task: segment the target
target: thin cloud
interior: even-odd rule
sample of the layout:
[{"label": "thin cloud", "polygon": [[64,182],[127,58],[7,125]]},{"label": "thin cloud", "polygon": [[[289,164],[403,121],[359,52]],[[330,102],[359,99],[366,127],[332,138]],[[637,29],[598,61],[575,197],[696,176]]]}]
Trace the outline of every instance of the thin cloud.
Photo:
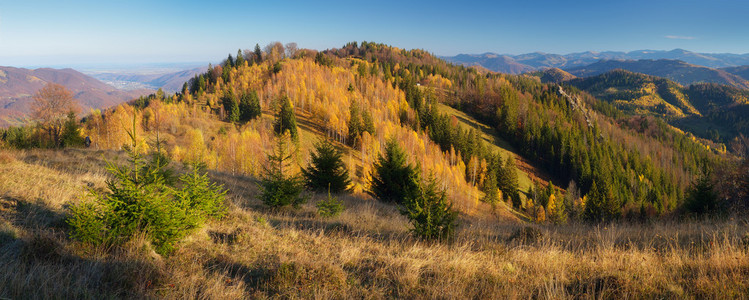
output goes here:
[{"label": "thin cloud", "polygon": [[697,38],[690,36],[684,36],[670,35],[666,35],[665,38],[670,39],[674,39],[689,40],[693,40]]}]

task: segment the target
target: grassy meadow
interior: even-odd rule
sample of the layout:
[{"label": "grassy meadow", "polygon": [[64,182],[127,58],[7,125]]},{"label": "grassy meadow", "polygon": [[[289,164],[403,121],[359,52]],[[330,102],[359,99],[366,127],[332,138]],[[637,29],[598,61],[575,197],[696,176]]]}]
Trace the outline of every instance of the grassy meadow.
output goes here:
[{"label": "grassy meadow", "polygon": [[347,209],[339,216],[326,219],[318,216],[314,204],[326,195],[315,195],[299,209],[269,210],[256,198],[258,191],[255,178],[213,172],[209,175],[228,190],[229,212],[227,216],[191,233],[170,256],[157,255],[145,238],[137,238],[116,249],[93,248],[70,240],[64,219],[69,205],[85,197],[87,189],[103,189],[108,175],[104,169],[105,161],[125,162],[123,152],[68,149],[22,151],[0,150],[0,299],[147,298],[235,299],[242,298],[302,298],[325,299],[356,298],[376,299],[391,298],[478,298],[604,299],[613,298],[717,299],[749,297],[749,221],[736,219],[672,222],[629,223],[606,225],[571,224],[560,226],[530,225],[492,214],[482,217],[462,215],[455,238],[448,242],[425,242],[411,238],[407,219],[399,214],[397,208],[363,196],[340,195]]}]

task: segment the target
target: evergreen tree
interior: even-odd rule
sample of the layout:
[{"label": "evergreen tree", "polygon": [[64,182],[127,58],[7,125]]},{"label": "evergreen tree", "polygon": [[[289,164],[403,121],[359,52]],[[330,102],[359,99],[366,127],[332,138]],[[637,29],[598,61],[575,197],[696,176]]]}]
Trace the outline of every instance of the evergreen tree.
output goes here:
[{"label": "evergreen tree", "polygon": [[289,134],[284,134],[278,137],[274,152],[267,155],[267,165],[264,170],[264,175],[260,183],[261,194],[260,198],[264,204],[273,208],[281,207],[291,205],[295,208],[307,201],[302,195],[304,184],[303,179],[299,176],[295,174],[289,174],[291,166],[292,156],[291,152],[287,149],[289,146],[287,141]]},{"label": "evergreen tree", "polygon": [[240,100],[239,108],[240,112],[240,121],[247,122],[261,116],[262,112],[258,96],[256,91],[253,90],[248,93],[243,94]]},{"label": "evergreen tree", "polygon": [[237,55],[236,57],[235,64],[237,68],[241,66],[243,66],[245,61],[243,56],[242,51],[241,49],[238,49]]},{"label": "evergreen tree", "polygon": [[298,141],[298,135],[296,121],[293,107],[289,98],[285,95],[280,98],[281,106],[279,112],[274,123],[274,130],[276,134],[281,135],[288,132],[294,141]]},{"label": "evergreen tree", "polygon": [[362,125],[361,115],[359,111],[358,106],[352,103],[350,107],[350,116],[348,124],[348,139],[352,146],[359,149],[361,142],[361,136],[363,124]]},{"label": "evergreen tree", "polygon": [[720,207],[718,200],[718,196],[711,181],[710,172],[705,169],[702,174],[692,185],[689,189],[687,198],[685,200],[684,207],[687,211],[687,212],[699,215],[718,212]]},{"label": "evergreen tree", "polygon": [[254,62],[256,63],[260,63],[263,61],[263,57],[261,49],[259,45],[260,44],[256,44],[254,50]]},{"label": "evergreen tree", "polygon": [[221,99],[226,115],[226,120],[230,122],[238,122],[240,119],[240,112],[239,101],[231,90],[228,90]]},{"label": "evergreen tree", "polygon": [[413,197],[418,191],[419,174],[416,168],[407,162],[407,157],[405,151],[400,147],[395,139],[391,139],[387,141],[384,152],[375,163],[373,169],[371,176],[371,187],[368,193],[382,201],[389,202],[402,203],[406,197]]},{"label": "evergreen tree", "polygon": [[521,205],[520,196],[518,190],[518,183],[517,168],[516,170],[514,159],[512,154],[508,152],[508,157],[505,163],[501,168],[497,168],[498,172],[499,187],[503,194],[504,199],[511,199],[514,207],[520,207]]},{"label": "evergreen tree", "polygon": [[345,190],[350,183],[348,171],[342,159],[342,155],[340,151],[334,147],[330,140],[319,140],[315,146],[315,152],[311,153],[311,160],[310,165],[301,171],[306,180],[306,186],[311,189],[320,192],[327,190],[330,192],[337,193]]},{"label": "evergreen tree", "polygon": [[596,222],[604,222],[613,220],[619,218],[621,214],[621,207],[615,198],[613,192],[608,183],[604,180],[594,180],[591,187],[590,191],[587,196],[584,213],[584,218],[589,221]]},{"label": "evergreen tree", "polygon": [[63,129],[61,135],[62,147],[71,147],[80,146],[84,144],[84,139],[80,133],[80,127],[74,112],[68,112],[67,119],[63,125]]},{"label": "evergreen tree", "polygon": [[494,204],[499,201],[500,196],[498,190],[498,172],[491,170],[497,170],[501,168],[501,157],[498,155],[491,155],[488,159],[488,170],[490,170],[486,175],[482,186],[482,190],[485,194],[484,198],[481,200],[487,203]]},{"label": "evergreen tree", "polygon": [[440,239],[450,239],[454,231],[456,217],[456,213],[452,210],[452,205],[448,203],[446,194],[444,190],[439,190],[436,179],[431,174],[426,183],[419,183],[417,192],[406,196],[402,204],[401,213],[408,218],[413,227],[411,230],[417,237],[429,240]]}]

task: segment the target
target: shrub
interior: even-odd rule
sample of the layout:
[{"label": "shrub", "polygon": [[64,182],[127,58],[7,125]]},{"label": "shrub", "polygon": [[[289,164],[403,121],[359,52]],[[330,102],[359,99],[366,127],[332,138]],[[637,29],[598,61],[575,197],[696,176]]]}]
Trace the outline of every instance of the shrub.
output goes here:
[{"label": "shrub", "polygon": [[338,193],[344,191],[350,183],[348,171],[342,159],[341,153],[333,145],[329,140],[321,140],[315,146],[315,152],[311,153],[311,160],[310,164],[307,168],[302,170],[302,173],[305,178],[305,183],[308,188],[317,191],[323,191],[327,188],[329,192]]},{"label": "shrub", "polygon": [[179,179],[180,187],[174,186],[170,171],[166,167],[169,161],[160,153],[153,154],[151,161],[146,161],[138,152],[134,131],[130,134],[134,146],[125,148],[130,157],[128,166],[116,166],[108,163],[107,170],[115,177],[107,182],[107,191],[101,192],[90,190],[90,198],[70,208],[70,213],[66,221],[72,228],[71,237],[83,242],[108,246],[122,244],[138,234],[146,234],[158,253],[166,254],[172,251],[175,244],[192,230],[202,225],[207,218],[219,217],[224,214],[224,192],[220,186],[210,183],[206,175],[197,167],[193,167],[192,171]]},{"label": "shrub", "polygon": [[452,210],[452,205],[448,203],[445,191],[438,189],[436,180],[432,175],[425,183],[420,184],[417,195],[405,197],[401,211],[409,220],[413,227],[411,230],[417,237],[428,240],[441,239],[447,239],[451,238],[454,231],[456,217],[456,213]]},{"label": "shrub", "polygon": [[330,192],[328,192],[328,196],[326,200],[320,201],[316,204],[317,209],[320,216],[325,217],[334,217],[339,215],[344,209],[343,202],[334,197],[331,196]]},{"label": "shrub", "polygon": [[268,154],[268,163],[265,169],[265,173],[260,183],[261,194],[260,198],[264,204],[274,208],[290,205],[297,207],[306,201],[306,198],[301,195],[303,191],[303,181],[301,177],[293,174],[291,175],[287,174],[289,171],[292,155],[287,153],[287,140],[290,134],[284,134],[278,138],[277,144],[274,153]]}]

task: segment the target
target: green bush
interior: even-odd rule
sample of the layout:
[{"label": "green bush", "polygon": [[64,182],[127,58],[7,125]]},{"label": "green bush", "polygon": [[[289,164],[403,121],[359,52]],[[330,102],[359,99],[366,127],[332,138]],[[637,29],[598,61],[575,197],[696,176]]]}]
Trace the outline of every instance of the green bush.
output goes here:
[{"label": "green bush", "polygon": [[[165,156],[159,153],[153,155],[150,161],[143,158],[134,146],[125,148],[130,157],[128,166],[118,166],[109,163],[107,169],[115,177],[107,182],[107,191],[101,192],[90,190],[90,198],[71,207],[67,222],[72,228],[71,237],[83,242],[107,246],[120,245],[139,233],[147,235],[159,254],[166,254],[172,251],[176,243],[194,229],[199,227],[209,218],[221,217],[225,213],[224,200],[224,192],[221,187],[209,182],[205,173],[195,166],[191,172],[180,177],[178,186],[172,185],[171,171],[167,170],[168,161]],[[136,140],[134,134],[131,134],[132,141]]]},{"label": "green bush", "polygon": [[323,217],[334,217],[339,215],[344,209],[343,202],[332,196],[329,191],[327,199],[319,202],[316,205],[319,215]]}]

